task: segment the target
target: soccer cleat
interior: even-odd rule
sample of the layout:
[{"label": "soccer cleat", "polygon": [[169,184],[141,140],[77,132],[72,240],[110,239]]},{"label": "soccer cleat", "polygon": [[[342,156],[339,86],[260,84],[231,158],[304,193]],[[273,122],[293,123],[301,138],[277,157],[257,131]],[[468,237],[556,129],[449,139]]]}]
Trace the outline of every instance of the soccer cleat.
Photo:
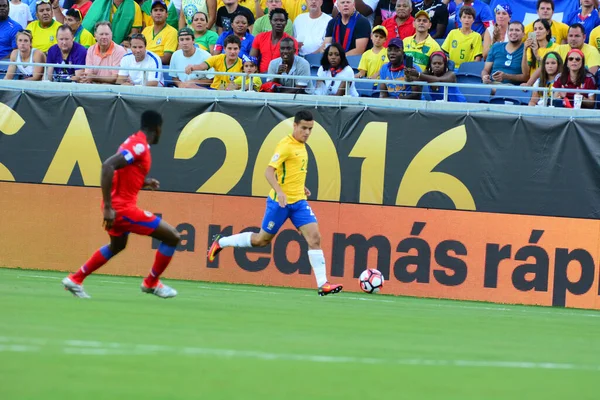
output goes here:
[{"label": "soccer cleat", "polygon": [[72,293],[75,297],[82,298],[91,298],[91,296],[86,293],[83,288],[83,285],[75,283],[69,276],[66,276],[62,281],[65,290],[67,290]]},{"label": "soccer cleat", "polygon": [[318,291],[319,296],[325,296],[329,294],[335,294],[341,292],[343,288],[343,285],[339,284],[332,284],[328,282],[327,282],[319,288]]},{"label": "soccer cleat", "polygon": [[213,262],[218,254],[223,248],[218,243],[221,236],[222,235],[218,234],[213,237],[213,241],[208,251],[207,255],[209,262]]},{"label": "soccer cleat", "polygon": [[171,298],[177,296],[177,291],[169,286],[163,284],[159,281],[157,285],[153,287],[149,287],[142,283],[141,287],[141,291],[149,294],[153,294],[161,298]]}]

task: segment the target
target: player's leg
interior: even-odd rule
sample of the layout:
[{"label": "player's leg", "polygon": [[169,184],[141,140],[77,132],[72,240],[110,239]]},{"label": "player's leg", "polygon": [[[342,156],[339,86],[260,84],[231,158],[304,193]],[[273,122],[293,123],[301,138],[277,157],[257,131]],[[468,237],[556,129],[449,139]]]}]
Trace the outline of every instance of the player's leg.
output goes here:
[{"label": "player's leg", "polygon": [[170,287],[161,283],[159,278],[166,269],[171,261],[180,240],[180,236],[176,229],[164,221],[159,219],[158,226],[149,235],[161,241],[156,253],[155,260],[149,275],[145,278],[140,289],[146,293],[151,293],[163,298],[173,297],[177,295],[177,291]]},{"label": "player's leg", "polygon": [[119,236],[115,236],[109,235],[110,239],[110,244],[104,246],[97,250],[83,266],[76,272],[64,278],[62,282],[65,288],[77,297],[86,298],[90,297],[84,290],[82,285],[85,278],[101,267],[126,247],[128,238],[128,234],[123,234]]},{"label": "player's leg", "polygon": [[325,259],[323,251],[321,247],[321,237],[316,218],[310,207],[306,201],[301,201],[292,205],[292,209],[290,216],[293,224],[300,230],[307,242],[309,248],[308,253],[309,261],[314,272],[317,283],[319,295],[323,296],[329,294],[334,294],[340,292],[344,286],[337,284],[333,284],[328,282]]},{"label": "player's leg", "polygon": [[213,262],[216,256],[223,248],[230,247],[248,248],[251,247],[262,247],[266,246],[270,243],[277,232],[289,216],[289,211],[287,207],[281,208],[277,202],[268,198],[265,212],[260,232],[256,233],[250,232],[245,232],[226,237],[221,237],[220,235],[216,235],[208,251],[208,261]]}]

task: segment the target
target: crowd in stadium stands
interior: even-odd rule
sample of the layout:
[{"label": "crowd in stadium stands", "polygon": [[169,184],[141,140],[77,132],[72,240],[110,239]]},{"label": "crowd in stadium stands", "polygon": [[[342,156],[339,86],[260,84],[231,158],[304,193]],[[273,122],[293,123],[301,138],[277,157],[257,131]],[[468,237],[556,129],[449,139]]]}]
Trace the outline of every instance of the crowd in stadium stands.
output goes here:
[{"label": "crowd in stadium stands", "polygon": [[[562,21],[554,20],[554,0],[537,0],[537,20],[526,25],[512,18],[512,9],[519,0],[496,0],[494,10],[483,0],[143,0],[0,0],[0,59],[18,62],[52,63],[57,66],[47,68],[13,64],[3,70],[4,79],[42,80],[104,84],[161,86],[210,90],[248,90],[272,92],[384,97],[388,98],[442,100],[444,88],[439,83],[477,83],[483,100],[491,99],[500,91],[485,90],[486,84],[503,85],[528,98],[523,104],[547,106],[597,108],[594,94],[579,96],[568,89],[598,90],[600,82],[600,19],[597,0],[581,0],[579,9],[563,16]],[[464,102],[474,95],[450,86],[446,101]],[[222,72],[251,74],[268,73],[279,77],[265,80],[212,74]],[[398,82],[360,85],[360,81],[332,80],[336,77],[378,79]],[[529,96],[519,86],[532,86],[540,89]],[[115,69],[75,68],[69,65],[103,66]],[[130,67],[153,68],[152,72],[131,71]],[[316,76],[315,82],[294,76]]]}]

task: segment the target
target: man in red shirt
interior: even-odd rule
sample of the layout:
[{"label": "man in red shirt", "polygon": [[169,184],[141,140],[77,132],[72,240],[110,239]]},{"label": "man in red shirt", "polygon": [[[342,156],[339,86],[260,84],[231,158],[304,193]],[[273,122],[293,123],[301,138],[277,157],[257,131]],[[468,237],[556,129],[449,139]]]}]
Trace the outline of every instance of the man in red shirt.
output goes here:
[{"label": "man in red shirt", "polygon": [[[260,59],[259,72],[265,74],[268,70],[268,66],[271,61],[280,57],[280,43],[283,38],[289,38],[293,40],[295,44],[295,49],[299,48],[296,39],[284,32],[284,30],[288,20],[288,14],[286,10],[282,8],[276,8],[271,11],[269,15],[272,31],[260,33],[254,38],[250,55]],[[299,52],[296,49],[296,54]]]},{"label": "man in red shirt", "polygon": [[85,278],[105,264],[126,247],[129,233],[151,236],[161,241],[151,272],[144,280],[141,286],[142,292],[150,293],[162,298],[174,297],[178,294],[174,289],[161,283],[159,278],[169,264],[181,237],[176,229],[151,212],[142,210],[137,207],[137,195],[142,188],[159,189],[159,183],[156,179],[146,178],[151,166],[150,145],[158,143],[162,130],[162,116],[154,111],[146,111],[141,115],[141,130],[130,136],[119,148],[117,153],[106,160],[102,165],[101,186],[103,198],[102,204],[104,220],[103,224],[110,237],[110,243],[97,250],[87,262],[76,272],[64,278],[62,282],[65,288],[78,298],[91,298],[83,289],[82,284]]},{"label": "man in red shirt", "polygon": [[397,0],[396,5],[396,15],[382,22],[382,25],[387,29],[388,33],[387,40],[384,47],[387,47],[390,40],[394,38],[398,38],[403,39],[407,37],[413,36],[416,32],[414,25],[414,19],[411,14],[412,8],[412,4],[411,0]]}]

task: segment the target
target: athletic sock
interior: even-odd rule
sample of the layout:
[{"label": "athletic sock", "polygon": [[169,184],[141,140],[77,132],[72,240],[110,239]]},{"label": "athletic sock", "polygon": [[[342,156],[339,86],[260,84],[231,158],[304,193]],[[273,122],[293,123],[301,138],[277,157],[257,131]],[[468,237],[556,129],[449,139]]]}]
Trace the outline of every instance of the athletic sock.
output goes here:
[{"label": "athletic sock", "polygon": [[323,251],[321,249],[317,250],[309,250],[308,253],[309,260],[315,274],[318,288],[322,286],[327,282],[326,267],[324,255]]},{"label": "athletic sock", "polygon": [[168,266],[174,254],[176,247],[167,245],[161,242],[158,249],[156,253],[154,264],[151,271],[148,276],[144,280],[144,285],[148,287],[153,287],[157,285],[159,281],[159,278]]},{"label": "athletic sock", "polygon": [[113,256],[113,254],[110,249],[109,245],[105,245],[96,251],[86,263],[75,273],[70,275],[71,280],[76,283],[81,284],[87,276],[88,276],[108,262]]},{"label": "athletic sock", "polygon": [[230,247],[247,248],[252,247],[251,240],[252,232],[245,232],[226,237],[219,238],[219,245],[224,248],[225,247]]}]

